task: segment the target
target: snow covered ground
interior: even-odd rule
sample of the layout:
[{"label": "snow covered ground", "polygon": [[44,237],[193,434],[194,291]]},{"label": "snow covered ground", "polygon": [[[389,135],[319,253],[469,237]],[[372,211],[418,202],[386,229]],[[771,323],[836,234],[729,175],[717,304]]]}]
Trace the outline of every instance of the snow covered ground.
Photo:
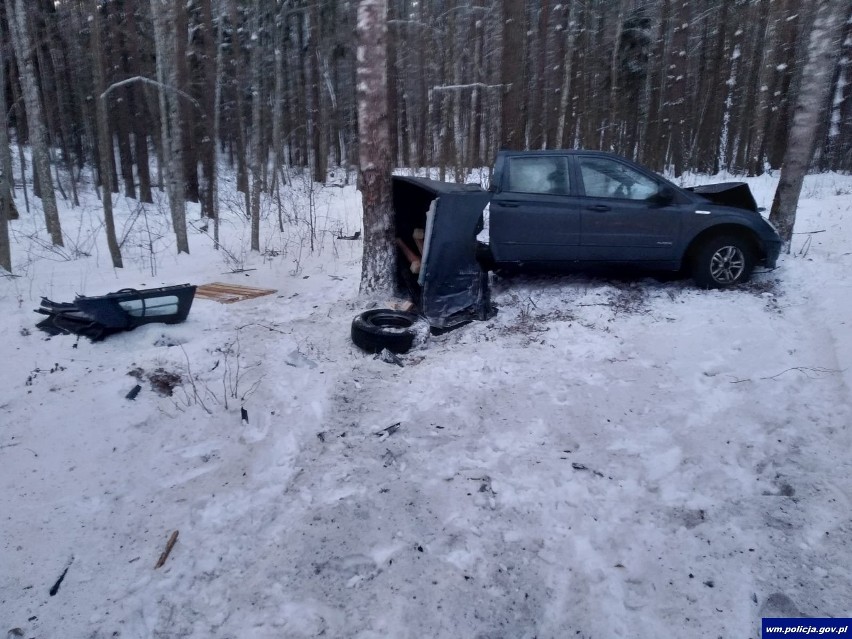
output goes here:
[{"label": "snow covered ground", "polygon": [[[697,291],[689,281],[572,276],[492,279],[498,316],[431,339],[427,346],[404,356],[402,368],[361,353],[349,341],[350,320],[364,305],[357,298],[361,242],[335,239],[360,229],[360,204],[353,186],[309,190],[298,181],[282,201],[283,233],[274,200],[267,203],[262,255],[248,252],[248,225],[231,203],[222,214],[225,251],[216,251],[197,219],[190,234],[192,255],[175,256],[169,228],[156,213],[119,198],[117,205],[126,269],[110,268],[94,193],[85,193],[81,207],[61,211],[68,248],[50,249],[37,212],[13,224],[17,278],[0,278],[0,633],[19,628],[23,637],[422,638],[553,638],[758,637],[761,616],[852,616],[850,401],[852,387],[852,177],[825,173],[807,178],[792,253],[740,291]],[[198,299],[183,325],[149,325],[98,343],[66,336],[48,338],[34,328],[40,295],[59,301],[121,289],[215,281],[276,288],[277,294],[229,305]],[[776,181],[767,176],[749,181],[760,205],[769,207]],[[172,396],[160,395],[148,380],[159,372],[181,376]],[[180,536],[164,568],[153,567],[174,530]],[[143,388],[135,400],[124,399],[139,377]]]}]

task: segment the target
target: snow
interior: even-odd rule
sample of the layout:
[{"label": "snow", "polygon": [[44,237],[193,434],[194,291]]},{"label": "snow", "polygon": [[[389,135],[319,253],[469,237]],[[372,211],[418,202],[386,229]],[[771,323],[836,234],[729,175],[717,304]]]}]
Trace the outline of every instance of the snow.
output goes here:
[{"label": "snow", "polygon": [[[96,195],[84,190],[81,208],[60,211],[69,242],[63,252],[50,249],[39,210],[12,223],[16,277],[0,279],[0,337],[0,606],[0,621],[30,637],[575,637],[758,637],[761,617],[784,611],[814,616],[850,616],[850,393],[852,389],[852,252],[852,176],[825,174],[807,177],[791,253],[739,291],[699,291],[686,281],[580,275],[492,279],[497,316],[430,339],[395,366],[358,351],[349,340],[349,324],[366,303],[357,299],[361,242],[336,239],[360,229],[360,201],[353,186],[323,188],[297,180],[282,193],[284,233],[273,201],[264,202],[264,254],[247,251],[249,229],[231,182],[223,184],[222,242],[229,253],[215,251],[191,207],[190,255],[175,256],[173,239],[156,205],[144,208],[119,196],[115,207],[127,268],[112,271],[100,226]],[[148,325],[97,343],[66,336],[48,338],[33,327],[41,294],[59,301],[126,288],[219,281],[278,289],[274,295],[228,305],[197,299],[185,324]],[[159,369],[182,376],[171,397],[157,394],[147,377]],[[771,205],[776,176],[748,179],[760,206]],[[153,569],[172,531],[180,535],[164,567]],[[684,184],[732,179],[687,175]],[[124,397],[137,382],[143,387],[134,401]],[[67,566],[67,573],[54,597],[48,593]]]}]

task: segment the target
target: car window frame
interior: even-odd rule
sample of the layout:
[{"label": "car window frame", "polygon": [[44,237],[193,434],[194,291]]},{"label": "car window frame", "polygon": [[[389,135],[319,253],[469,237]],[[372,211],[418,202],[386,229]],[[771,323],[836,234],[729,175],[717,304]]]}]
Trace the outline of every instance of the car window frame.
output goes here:
[{"label": "car window frame", "polygon": [[[600,200],[607,200],[620,202],[651,203],[662,193],[664,187],[671,186],[669,182],[662,178],[645,170],[638,166],[622,161],[618,158],[585,154],[578,154],[573,156],[574,172],[574,184],[576,191],[578,197]],[[590,159],[608,161],[621,165],[626,168],[634,171],[655,183],[657,187],[657,193],[644,199],[638,199],[596,195],[588,195],[586,192],[586,185],[582,173],[581,161],[584,159]]]},{"label": "car window frame", "polygon": [[[568,197],[576,195],[576,175],[573,169],[570,156],[562,154],[544,154],[540,155],[511,155],[506,157],[506,161],[502,169],[502,175],[500,192],[506,194],[511,194],[531,196]],[[514,160],[530,160],[533,159],[552,159],[563,163],[565,171],[565,175],[568,181],[568,188],[566,192],[562,193],[556,193],[541,191],[519,191],[511,189],[512,171],[512,165]]]}]

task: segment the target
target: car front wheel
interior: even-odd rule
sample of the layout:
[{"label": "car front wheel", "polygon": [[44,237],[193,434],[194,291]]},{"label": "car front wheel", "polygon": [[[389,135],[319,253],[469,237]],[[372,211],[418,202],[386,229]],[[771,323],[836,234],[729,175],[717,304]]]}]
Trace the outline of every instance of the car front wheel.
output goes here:
[{"label": "car front wheel", "polygon": [[749,242],[745,239],[733,236],[718,236],[703,243],[695,254],[692,264],[692,277],[701,288],[727,288],[748,281],[751,275],[755,262],[754,250]]}]

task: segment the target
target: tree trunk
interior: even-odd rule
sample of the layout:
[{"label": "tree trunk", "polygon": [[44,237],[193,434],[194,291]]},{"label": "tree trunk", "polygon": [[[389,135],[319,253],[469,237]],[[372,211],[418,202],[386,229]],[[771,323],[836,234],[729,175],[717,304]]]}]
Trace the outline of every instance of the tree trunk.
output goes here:
[{"label": "tree trunk", "polygon": [[[12,273],[11,252],[8,221],[11,219],[14,206],[12,195],[13,180],[11,154],[5,115],[8,111],[5,87],[6,83],[5,62],[0,62],[0,112],[3,116],[3,120],[0,124],[0,162],[0,268]],[[2,29],[0,27],[0,51],[3,51],[5,46]]]},{"label": "tree trunk", "polygon": [[776,225],[783,240],[788,244],[791,240],[796,218],[796,210],[803,182],[813,156],[817,132],[828,102],[832,78],[841,48],[839,41],[841,30],[848,13],[848,0],[818,0],[817,13],[810,35],[806,62],[803,69],[801,82],[779,182],[770,214],[770,220]]},{"label": "tree trunk", "polygon": [[111,163],[107,160],[112,153],[112,139],[110,133],[106,105],[106,97],[101,97],[104,89],[103,52],[100,21],[97,0],[88,0],[87,6],[89,14],[88,20],[91,31],[91,49],[93,57],[94,94],[96,103],[98,144],[101,163],[102,189],[101,189],[107,240],[112,262],[114,268],[122,268],[122,257],[116,235],[112,204],[112,194],[108,185],[112,182],[111,169]]},{"label": "tree trunk", "polygon": [[[4,220],[18,219],[18,214],[15,208],[13,199],[14,183],[12,157],[6,117],[10,108],[7,102],[6,93],[4,89],[0,93],[0,111],[3,115],[3,120],[0,124],[0,206],[3,210]],[[0,87],[6,87],[6,81],[5,64],[0,64]],[[0,51],[5,50],[5,40],[2,28],[0,28]]]},{"label": "tree trunk", "polygon": [[308,19],[310,20],[308,35],[308,59],[310,78],[310,98],[311,112],[308,119],[311,139],[313,165],[312,169],[314,181],[325,183],[327,176],[328,147],[326,132],[326,120],[322,101],[320,60],[321,56],[320,46],[322,29],[319,3],[313,3]]},{"label": "tree trunk", "polygon": [[517,150],[523,149],[525,144],[525,119],[523,111],[524,93],[526,89],[525,76],[525,16],[523,0],[503,0],[503,35],[501,75],[503,84],[502,115],[502,143],[505,148]]},{"label": "tree trunk", "polygon": [[[149,203],[153,202],[151,182],[148,140],[151,118],[150,111],[147,107],[145,89],[140,84],[135,84],[127,89],[131,107],[135,160],[139,185],[139,198],[141,202]],[[130,77],[142,75],[136,20],[136,12],[139,5],[139,0],[130,0],[125,6],[125,26],[127,57],[126,71]]]},{"label": "tree trunk", "polygon": [[162,146],[162,162],[173,226],[178,253],[189,253],[186,220],[185,187],[183,173],[181,119],[180,114],[179,95],[175,92],[177,85],[177,71],[175,62],[176,36],[185,37],[185,34],[176,34],[170,27],[175,24],[171,0],[151,0],[155,37],[157,75],[159,84],[159,98]]},{"label": "tree trunk", "polygon": [[689,5],[684,1],[680,8],[680,12],[673,11],[674,24],[673,28],[670,72],[668,78],[670,85],[668,107],[670,151],[670,155],[675,177],[679,177],[685,171],[686,154],[688,142],[686,132],[687,64],[688,31],[689,19]]},{"label": "tree trunk", "polygon": [[263,152],[261,142],[262,71],[262,48],[261,33],[262,21],[261,0],[255,0],[251,41],[252,39],[251,60],[252,96],[251,171],[251,250],[259,252],[260,248],[259,231],[260,227],[260,199],[262,188],[261,168],[263,160]]},{"label": "tree trunk", "polygon": [[250,195],[247,164],[244,113],[244,103],[243,92],[244,88],[243,75],[244,62],[242,58],[240,42],[240,26],[236,0],[231,0],[229,4],[231,28],[230,41],[231,39],[232,65],[234,69],[234,85],[237,134],[236,138],[237,174],[237,190],[244,192],[245,204],[245,214],[250,215]]},{"label": "tree trunk", "polygon": [[394,286],[396,255],[394,245],[394,223],[392,203],[390,141],[387,101],[387,0],[361,0],[358,7],[357,32],[358,45],[357,90],[359,136],[359,186],[363,201],[363,254],[360,290],[363,295],[386,295],[392,292]]},{"label": "tree trunk", "polygon": [[201,71],[203,75],[203,89],[201,97],[202,120],[199,128],[202,132],[200,142],[200,159],[204,181],[204,187],[201,196],[202,215],[210,218],[214,216],[214,204],[213,199],[216,189],[214,185],[216,178],[216,145],[217,135],[214,128],[215,111],[217,107],[216,99],[218,82],[217,73],[217,37],[212,15],[211,0],[202,0],[201,5],[203,36]]},{"label": "tree trunk", "polygon": [[218,165],[216,153],[217,149],[217,144],[220,138],[222,87],[224,73],[223,68],[223,44],[224,32],[221,13],[219,19],[219,26],[216,41],[215,76],[215,86],[213,103],[212,138],[213,170],[210,176],[211,180],[208,186],[210,190],[210,199],[212,206],[211,212],[214,222],[214,249],[219,249],[220,215],[218,188]]},{"label": "tree trunk", "polygon": [[575,3],[570,1],[565,25],[565,53],[562,61],[563,71],[562,83],[560,89],[560,94],[555,144],[557,148],[563,148],[570,143],[566,138],[566,125],[571,107],[571,86],[573,71],[572,61],[575,54],[576,30],[574,25],[575,11]]},{"label": "tree trunk", "polygon": [[[199,203],[198,157],[196,147],[196,133],[197,112],[191,101],[185,98],[176,99],[179,112],[182,148],[181,153],[183,165],[185,199],[189,201]],[[188,54],[188,10],[186,2],[173,2],[173,14],[175,34],[175,55],[174,60],[175,88],[185,92],[191,94],[189,77]]]},{"label": "tree trunk", "polygon": [[25,0],[16,0],[7,7],[11,12],[9,24],[16,56],[18,61],[31,142],[34,167],[40,189],[47,230],[54,245],[64,246],[56,200],[50,172],[50,160],[45,121],[38,91],[36,72],[32,52],[32,48],[25,5]]}]

